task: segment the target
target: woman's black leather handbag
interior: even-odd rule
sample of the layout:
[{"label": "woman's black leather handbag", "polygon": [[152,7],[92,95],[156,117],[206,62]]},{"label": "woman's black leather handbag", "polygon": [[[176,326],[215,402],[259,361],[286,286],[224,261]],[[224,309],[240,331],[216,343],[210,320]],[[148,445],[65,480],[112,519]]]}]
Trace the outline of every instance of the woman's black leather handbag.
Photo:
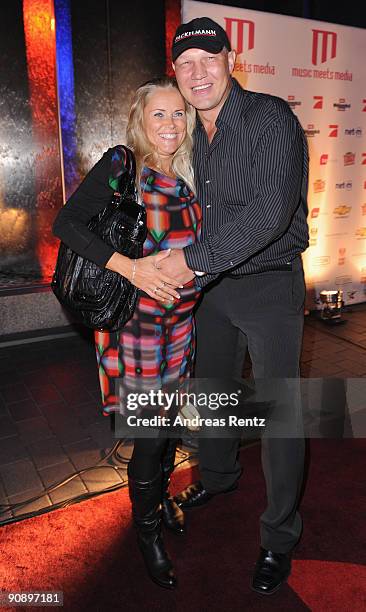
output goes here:
[{"label": "woman's black leather handbag", "polygon": [[[80,256],[61,242],[56,265],[51,285],[53,292],[63,306],[70,311],[76,320],[93,329],[109,331],[119,331],[133,314],[137,298],[137,288],[120,274],[101,267],[89,260]],[[136,202],[135,176],[136,172],[134,156],[129,149],[125,148],[126,156],[126,166],[128,171],[123,173],[120,179],[119,192],[114,194],[109,204],[88,222],[88,228],[118,252],[132,259],[141,257],[143,244],[146,236],[146,209]]]}]

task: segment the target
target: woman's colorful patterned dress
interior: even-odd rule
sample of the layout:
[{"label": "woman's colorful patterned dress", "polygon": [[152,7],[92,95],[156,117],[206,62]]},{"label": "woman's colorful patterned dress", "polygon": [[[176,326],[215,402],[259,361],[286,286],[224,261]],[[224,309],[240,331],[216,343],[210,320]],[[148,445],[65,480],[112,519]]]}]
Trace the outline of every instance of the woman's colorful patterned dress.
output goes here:
[{"label": "woman's colorful patterned dress", "polygon": [[[190,376],[195,352],[195,334],[193,310],[201,293],[193,281],[178,290],[182,298],[171,304],[162,304],[140,291],[134,315],[121,332],[114,333],[104,332],[95,332],[95,340],[104,415],[121,409],[117,381],[121,381],[123,387],[129,390],[156,389],[171,383],[180,383]],[[141,178],[142,199],[147,211],[147,222],[148,232],[143,251],[144,256],[169,248],[180,249],[195,242],[199,236],[201,224],[201,209],[194,195],[182,180],[170,178],[151,169],[144,167]]]}]

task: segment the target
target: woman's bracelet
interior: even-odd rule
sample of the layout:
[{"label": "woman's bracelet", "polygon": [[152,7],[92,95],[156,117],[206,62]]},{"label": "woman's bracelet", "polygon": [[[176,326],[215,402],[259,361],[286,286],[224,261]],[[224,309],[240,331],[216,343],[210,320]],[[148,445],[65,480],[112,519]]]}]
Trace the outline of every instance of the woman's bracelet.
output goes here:
[{"label": "woman's bracelet", "polygon": [[131,283],[134,284],[134,280],[136,272],[136,264],[137,260],[135,258],[133,261],[133,267],[132,272]]}]

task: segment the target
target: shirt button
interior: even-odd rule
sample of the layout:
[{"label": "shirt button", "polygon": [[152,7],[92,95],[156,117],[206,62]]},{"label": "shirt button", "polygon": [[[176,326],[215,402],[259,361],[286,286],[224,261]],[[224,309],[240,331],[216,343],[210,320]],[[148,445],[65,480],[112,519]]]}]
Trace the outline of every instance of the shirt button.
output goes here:
[{"label": "shirt button", "polygon": [[210,180],[208,179],[204,182],[207,184],[211,183],[210,182]]},{"label": "shirt button", "polygon": [[211,208],[211,204],[207,204],[206,208],[208,209]]}]

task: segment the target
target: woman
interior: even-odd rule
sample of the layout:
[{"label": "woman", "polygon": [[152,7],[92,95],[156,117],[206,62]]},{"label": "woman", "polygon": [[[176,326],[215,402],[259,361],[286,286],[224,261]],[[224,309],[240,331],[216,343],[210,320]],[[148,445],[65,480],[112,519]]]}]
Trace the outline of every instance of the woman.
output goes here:
[{"label": "woman", "polygon": [[[117,253],[88,230],[87,222],[108,203],[114,190],[118,188],[118,177],[123,171],[123,147],[110,148],[90,172],[59,214],[54,224],[54,233],[75,251],[104,266],[125,276],[140,289],[136,308],[133,316],[120,333],[95,332],[95,339],[104,413],[108,414],[119,409],[115,382],[120,379],[124,388],[160,388],[174,382],[179,384],[190,375],[194,354],[194,330],[193,309],[200,294],[193,281],[176,291],[177,281],[159,271],[159,260],[168,256],[170,248],[183,248],[197,239],[200,231],[201,211],[194,195],[193,173],[191,164],[192,136],[195,120],[195,110],[184,101],[173,78],[162,78],[148,82],[137,90],[131,107],[127,129],[127,144],[135,154],[137,173],[136,184],[142,203],[146,206],[148,232],[143,251],[144,257],[135,262]],[[129,485],[133,516],[139,543],[150,577],[161,586],[173,589],[176,585],[175,574],[161,537],[161,521],[176,533],[184,533],[184,515],[168,493],[170,476],[174,468],[176,440],[167,438],[161,429],[158,437],[145,439],[136,438],[132,457],[128,467]]]}]

